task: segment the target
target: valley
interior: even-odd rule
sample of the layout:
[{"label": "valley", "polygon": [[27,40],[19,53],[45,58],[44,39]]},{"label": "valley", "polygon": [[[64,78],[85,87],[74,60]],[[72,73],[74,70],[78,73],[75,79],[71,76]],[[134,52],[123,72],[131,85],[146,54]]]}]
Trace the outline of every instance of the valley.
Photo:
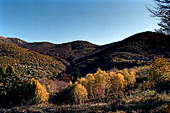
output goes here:
[{"label": "valley", "polygon": [[121,41],[103,45],[98,45],[85,41],[76,41],[60,44],[54,44],[50,42],[33,42],[29,43],[18,38],[10,38],[0,37],[0,100],[1,98],[0,107],[0,112],[5,113],[35,113],[39,112],[44,113],[58,112],[60,113],[64,112],[71,113],[91,113],[95,112],[99,113],[103,112],[114,113],[121,112],[119,113],[133,112],[146,113],[150,112],[157,113],[162,112],[169,113],[170,107],[170,94],[169,85],[170,79],[169,75],[170,65],[170,36],[164,35],[159,33],[147,32],[138,33],[127,38]]}]

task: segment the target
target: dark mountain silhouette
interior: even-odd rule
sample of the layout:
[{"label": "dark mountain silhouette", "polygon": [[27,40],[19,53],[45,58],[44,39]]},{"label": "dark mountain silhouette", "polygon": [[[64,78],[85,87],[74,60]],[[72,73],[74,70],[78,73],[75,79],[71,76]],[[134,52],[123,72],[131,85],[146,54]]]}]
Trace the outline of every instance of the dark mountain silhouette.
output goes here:
[{"label": "dark mountain silhouette", "polygon": [[[62,62],[66,65],[68,65],[73,61],[88,54],[94,50],[95,50],[96,47],[98,47],[97,45],[90,43],[86,41],[75,41],[67,43],[59,44],[55,44],[47,42],[39,42],[29,43],[22,41],[18,39],[18,40],[10,38],[11,41],[21,47],[26,48],[33,51],[38,52],[42,54],[51,56],[58,60]],[[18,42],[22,42],[23,43],[18,43]]]},{"label": "dark mountain silhouette", "polygon": [[136,66],[148,64],[154,57],[159,56],[170,57],[170,45],[169,47],[170,41],[170,37],[162,34],[151,32],[142,32],[144,33],[139,33],[129,37],[121,41],[113,43],[98,47],[97,49],[90,54],[82,58],[78,59],[75,61],[69,66],[67,68],[68,73],[72,73],[75,69],[73,68],[78,67],[83,75],[87,74],[88,73],[92,73],[96,71],[98,67],[102,68],[104,70],[109,70],[113,68],[114,67],[120,69],[126,68],[130,68]]},{"label": "dark mountain silhouette", "polygon": [[149,63],[154,57],[159,56],[170,57],[170,37],[159,33],[151,32],[142,32],[129,37],[121,41],[104,45],[103,46],[99,46],[86,41],[75,41],[67,43],[59,44],[55,44],[47,42],[40,42],[30,43],[17,39],[8,38],[9,41],[21,47],[38,52],[42,54],[51,56],[60,61],[67,66],[67,70],[66,73],[72,74],[77,67],[79,68],[81,73],[84,75],[91,72],[95,72],[99,66],[101,68],[104,70],[109,70],[115,67],[119,69],[128,68],[141,65],[149,64]]}]

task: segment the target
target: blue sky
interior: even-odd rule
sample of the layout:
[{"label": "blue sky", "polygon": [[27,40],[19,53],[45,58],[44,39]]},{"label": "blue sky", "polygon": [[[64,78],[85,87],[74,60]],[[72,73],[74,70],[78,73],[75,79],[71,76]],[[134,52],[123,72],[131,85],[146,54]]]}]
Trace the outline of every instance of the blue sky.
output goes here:
[{"label": "blue sky", "polygon": [[100,45],[118,41],[123,39],[136,33],[147,31],[154,31],[155,28],[158,28],[157,22],[154,18],[150,17],[150,14],[146,8],[147,4],[152,3],[152,0],[0,0],[0,35],[7,37],[17,37],[23,40],[30,42],[46,41],[50,42],[57,43],[57,44],[76,40],[85,40]]}]

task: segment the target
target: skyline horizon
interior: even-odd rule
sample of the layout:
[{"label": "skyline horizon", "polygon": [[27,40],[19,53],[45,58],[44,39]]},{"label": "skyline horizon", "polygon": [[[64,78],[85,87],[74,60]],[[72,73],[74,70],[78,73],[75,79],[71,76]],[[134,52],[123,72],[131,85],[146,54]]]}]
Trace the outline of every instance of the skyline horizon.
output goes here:
[{"label": "skyline horizon", "polygon": [[36,0],[38,1],[31,0],[27,1],[17,0],[13,1],[7,0],[0,0],[0,27],[1,35],[5,37],[14,37],[19,38],[28,42],[50,42],[58,44],[69,42],[77,40],[84,40],[98,45],[102,45],[107,44],[111,42],[116,42],[121,40],[134,34],[141,32],[149,31],[153,31],[158,28],[157,23],[159,21],[151,17],[149,12],[146,7],[153,0],[128,0],[123,2],[118,0],[113,1],[111,0],[81,0],[83,1],[75,0],[70,1],[66,0]]},{"label": "skyline horizon", "polygon": [[110,42],[105,44],[100,45],[102,44],[97,44],[89,41],[87,40],[80,40],[82,39],[78,40],[80,39],[69,41],[58,43],[56,43],[48,41],[28,41],[18,37],[14,37],[4,36],[0,35],[0,37],[9,38],[18,39],[24,41],[28,43],[48,43],[60,45],[61,44],[69,43],[78,41],[82,41],[91,43],[99,46],[106,45],[108,44],[117,42],[122,41],[125,39],[126,39],[137,34],[149,32],[158,33],[155,31],[142,31],[144,32],[139,32],[131,35],[123,38],[120,40],[114,42]]}]

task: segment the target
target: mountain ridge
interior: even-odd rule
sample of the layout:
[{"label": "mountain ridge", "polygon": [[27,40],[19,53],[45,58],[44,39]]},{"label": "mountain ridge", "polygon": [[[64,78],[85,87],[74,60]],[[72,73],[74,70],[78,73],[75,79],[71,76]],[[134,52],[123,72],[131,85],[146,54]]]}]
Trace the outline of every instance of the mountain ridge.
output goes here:
[{"label": "mountain ridge", "polygon": [[[60,44],[56,44],[49,42],[34,42],[28,43],[28,42],[23,45],[22,44],[14,43],[18,41],[14,41],[12,42],[23,48],[26,48],[33,51],[38,52],[45,55],[51,56],[59,60],[59,59],[65,63],[67,65],[69,65],[72,60],[78,59],[78,58],[83,56],[94,50],[98,45],[93,44],[87,41],[83,41],[77,40],[78,41],[74,41]],[[13,38],[8,38],[9,40],[13,40]]]},{"label": "mountain ridge", "polygon": [[[60,61],[67,67],[66,72],[66,73],[73,74],[74,70],[78,67],[83,75],[84,75],[90,72],[95,72],[98,67],[100,67],[104,70],[109,70],[113,68],[114,67],[122,69],[123,68],[128,67],[132,67],[142,65],[144,65],[144,63],[147,63],[152,60],[155,56],[159,56],[170,57],[170,49],[169,45],[170,41],[170,37],[162,34],[148,31],[144,32],[143,32],[135,34],[124,39],[120,41],[107,44],[99,46],[100,45],[93,44],[87,41],[74,41],[66,43],[58,44],[56,44],[48,42],[36,42],[32,43],[26,42],[22,43],[16,43],[22,41],[18,38],[19,41],[14,41],[18,39],[8,38],[9,41],[23,48],[24,48],[46,55],[50,56]],[[141,62],[140,64],[138,63]]]},{"label": "mountain ridge", "polygon": [[[119,68],[117,69],[130,68],[135,66],[139,66],[139,64],[137,63],[141,62],[140,66],[141,65],[145,65],[144,64],[152,60],[154,57],[159,56],[170,57],[170,46],[169,48],[170,41],[170,37],[159,33],[150,32],[146,31],[148,32],[144,32],[133,35],[121,41],[109,44],[99,47],[99,49],[84,57],[80,59],[79,59],[69,66],[67,70],[71,70],[67,73],[71,73],[74,70],[73,67],[79,67],[81,72],[84,74],[82,75],[88,74],[86,73],[91,72],[92,73],[96,71],[98,67],[102,68],[104,70],[109,70],[113,68],[114,67]],[[115,61],[116,59],[123,60],[125,61]]]}]

